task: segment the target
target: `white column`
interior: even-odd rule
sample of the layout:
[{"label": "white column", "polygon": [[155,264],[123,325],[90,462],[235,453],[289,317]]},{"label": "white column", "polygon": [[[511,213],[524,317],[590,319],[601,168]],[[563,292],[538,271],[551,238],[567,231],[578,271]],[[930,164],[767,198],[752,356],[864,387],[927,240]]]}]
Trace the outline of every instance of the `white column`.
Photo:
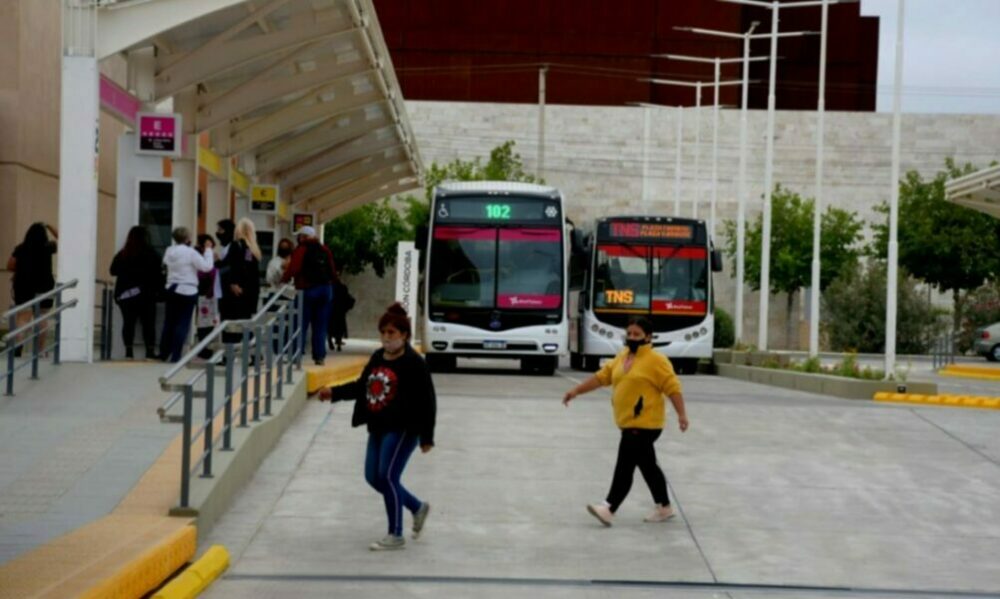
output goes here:
[{"label": "white column", "polygon": [[643,106],[643,128],[642,151],[642,176],[641,199],[642,204],[641,211],[644,215],[649,215],[649,150],[650,124],[650,106]]},{"label": "white column", "polygon": [[700,169],[701,137],[700,116],[701,118],[701,100],[702,82],[698,81],[695,86],[696,92],[696,113],[695,126],[696,130],[695,143],[695,164],[694,168],[695,184],[695,193],[692,201],[693,205],[692,216],[694,219],[698,219],[698,207],[702,190],[702,185]]},{"label": "white column", "polygon": [[718,194],[718,144],[719,122],[720,100],[720,81],[721,65],[720,58],[716,57],[714,60],[714,93],[713,116],[713,153],[712,176],[712,191],[710,211],[709,231],[710,237],[713,243],[715,242],[717,233],[716,228],[716,209]]},{"label": "white column", "polygon": [[64,299],[76,298],[78,303],[76,307],[63,312],[60,350],[63,361],[93,362],[93,347],[97,242],[98,196],[99,76],[95,49],[97,16],[95,7],[76,7],[75,3],[63,2],[63,47],[61,80],[59,214],[58,222],[60,250],[57,255],[57,282],[79,281],[77,288],[64,294]]},{"label": "white column", "polygon": [[[179,93],[174,100],[174,110],[182,116],[183,137],[181,141],[183,149],[182,157],[173,159],[172,176],[176,180],[172,224],[172,228],[183,226],[188,228],[194,239],[197,225],[197,195],[198,191],[197,154],[198,140],[195,134],[197,117],[196,99],[193,91]],[[215,227],[212,222],[209,227]]]},{"label": "white column", "polygon": [[745,276],[745,219],[746,197],[747,143],[748,113],[748,88],[749,80],[750,34],[744,35],[743,78],[741,94],[740,144],[738,197],[737,234],[737,246],[736,251],[737,273],[736,293],[734,317],[735,338],[737,342],[743,342],[743,296]]},{"label": "white column", "polygon": [[893,133],[890,212],[888,252],[886,332],[885,363],[884,367],[886,378],[894,374],[896,358],[898,250],[898,214],[900,169],[902,77],[903,71],[903,40],[904,32],[905,0],[898,0],[894,94],[893,109]]},{"label": "white column", "polygon": [[776,94],[775,96],[777,49],[780,4],[773,1],[772,10],[770,61],[766,147],[765,187],[763,213],[760,300],[758,342],[758,349],[766,350],[768,346],[770,265],[771,205],[773,186],[774,138]]},{"label": "white column", "polygon": [[823,198],[823,179],[825,131],[825,97],[827,50],[827,38],[829,3],[824,0],[822,7],[820,49],[819,79],[817,117],[816,177],[814,211],[813,250],[811,281],[810,324],[810,356],[817,357],[819,350],[819,333],[821,274],[821,258],[820,253]]},{"label": "white column", "polygon": [[676,110],[677,118],[676,159],[674,189],[674,215],[679,217],[681,209],[682,175],[682,165],[683,161],[682,157],[683,149],[683,106],[679,105]]}]

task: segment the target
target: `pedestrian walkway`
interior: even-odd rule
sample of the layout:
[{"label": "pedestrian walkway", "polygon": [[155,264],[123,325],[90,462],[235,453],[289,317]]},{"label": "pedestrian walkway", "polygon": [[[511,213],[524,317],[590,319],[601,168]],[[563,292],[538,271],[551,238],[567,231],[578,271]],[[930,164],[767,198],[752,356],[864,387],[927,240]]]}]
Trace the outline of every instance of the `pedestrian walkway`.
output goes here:
[{"label": "pedestrian walkway", "polygon": [[423,535],[400,552],[372,553],[366,546],[385,532],[381,501],[361,476],[366,433],[350,427],[351,405],[310,402],[253,481],[203,545],[223,543],[234,557],[231,570],[204,595],[209,599],[256,597],[381,597],[393,594],[445,597],[647,597],[669,595],[673,597],[934,597],[960,592],[971,598],[1000,595],[1000,571],[994,566],[1000,531],[996,497],[1000,496],[1000,413],[890,405],[829,398],[712,377],[684,377],[691,429],[682,436],[672,421],[657,445],[679,516],[662,525],[641,522],[652,502],[640,476],[611,529],[605,529],[584,511],[585,503],[602,499],[608,488],[618,440],[604,391],[579,398],[569,409],[560,405],[561,394],[583,374],[562,370],[556,378],[493,373],[439,375],[438,445],[429,455],[415,454],[403,482],[435,506]]}]

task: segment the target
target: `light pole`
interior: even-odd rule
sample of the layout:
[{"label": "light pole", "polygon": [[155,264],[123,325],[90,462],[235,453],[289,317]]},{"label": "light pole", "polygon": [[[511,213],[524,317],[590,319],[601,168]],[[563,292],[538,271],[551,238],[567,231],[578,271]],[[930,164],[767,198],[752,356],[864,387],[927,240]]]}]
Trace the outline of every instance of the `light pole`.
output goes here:
[{"label": "light pole", "polygon": [[545,115],[546,93],[546,78],[548,69],[548,65],[543,65],[539,70],[538,93],[538,104],[539,108],[538,129],[537,168],[536,177],[541,181],[544,171],[544,161],[545,157],[544,153],[545,139]]},{"label": "light pole", "polygon": [[[654,56],[680,61],[713,64],[714,70],[713,87],[714,91],[713,114],[713,139],[712,192],[710,208],[709,228],[713,241],[716,237],[716,208],[718,196],[718,149],[719,115],[720,103],[719,98],[721,82],[721,64],[743,63],[748,61],[767,60],[767,57],[722,58],[718,57],[709,58],[675,54],[654,55]],[[726,84],[743,84],[743,81],[731,81]]]},{"label": "light pole", "polygon": [[[694,169],[696,181],[696,191],[693,200],[693,218],[698,219],[698,204],[702,189],[700,171],[701,138],[700,115],[702,89],[706,84],[702,81],[689,81],[655,78],[649,78],[640,80],[660,85],[669,85],[696,88],[696,114],[695,125],[696,129],[695,150],[695,165]],[[734,85],[740,84],[740,81],[717,81],[713,84],[717,90],[719,86]],[[712,215],[714,219],[714,195],[713,194]],[[718,94],[716,90],[716,111],[718,104]],[[709,225],[714,224],[714,220]],[[708,59],[699,59],[713,61]]]},{"label": "light pole", "polygon": [[893,111],[892,183],[890,207],[888,253],[886,329],[885,354],[885,378],[891,377],[895,369],[896,346],[898,257],[898,217],[900,165],[902,77],[903,67],[905,0],[898,0],[898,4]]},{"label": "light pole", "polygon": [[770,38],[770,53],[768,101],[765,165],[765,187],[762,220],[762,248],[760,282],[760,306],[758,322],[758,348],[765,351],[768,346],[768,338],[770,275],[771,214],[771,206],[773,189],[775,112],[776,106],[776,74],[778,38],[814,34],[814,32],[791,32],[783,34],[779,33],[779,13],[782,8],[795,8],[821,5],[832,0],[809,0],[801,2],[790,2],[784,3],[773,0],[769,2],[758,0],[719,0],[725,2],[771,9],[772,24],[770,33],[760,36]]},{"label": "light pole", "polygon": [[676,158],[674,188],[674,214],[679,216],[680,212],[682,179],[681,175],[682,163],[683,135],[683,104],[676,107],[677,116],[676,137]]}]

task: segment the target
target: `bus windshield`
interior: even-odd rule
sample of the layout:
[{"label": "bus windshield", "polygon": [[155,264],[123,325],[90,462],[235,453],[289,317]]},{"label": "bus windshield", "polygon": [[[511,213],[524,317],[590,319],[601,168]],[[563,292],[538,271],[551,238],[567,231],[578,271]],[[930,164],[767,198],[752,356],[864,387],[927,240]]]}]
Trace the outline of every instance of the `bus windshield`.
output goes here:
[{"label": "bus windshield", "polygon": [[430,282],[430,300],[432,308],[496,308],[514,310],[552,310],[561,308],[563,293],[562,249],[560,230],[555,228],[529,228],[459,227],[449,226],[435,228],[431,249]]},{"label": "bus windshield", "polygon": [[707,262],[707,250],[703,247],[671,246],[653,246],[618,243],[597,245],[593,282],[593,305],[596,312],[649,313],[664,315],[703,315],[707,313],[708,275]]}]

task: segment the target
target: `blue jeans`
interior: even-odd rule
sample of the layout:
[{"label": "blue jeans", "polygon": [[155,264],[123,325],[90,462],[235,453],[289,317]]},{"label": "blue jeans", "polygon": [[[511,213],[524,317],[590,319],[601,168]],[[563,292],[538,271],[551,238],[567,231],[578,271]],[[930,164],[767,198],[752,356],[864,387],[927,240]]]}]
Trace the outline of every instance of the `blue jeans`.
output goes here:
[{"label": "blue jeans", "polygon": [[187,296],[171,291],[167,293],[163,329],[160,346],[161,359],[177,362],[181,359],[184,345],[189,336],[192,319],[197,300],[197,295]]},{"label": "blue jeans", "polygon": [[314,360],[323,360],[326,355],[326,337],[332,304],[333,292],[331,283],[310,288],[304,291],[302,327],[301,332],[302,351],[305,353],[310,325],[312,326],[312,356]]},{"label": "blue jeans", "polygon": [[370,433],[367,448],[365,467],[365,478],[374,489],[383,495],[388,521],[388,534],[402,536],[404,507],[412,513],[416,513],[423,503],[403,487],[400,480],[403,471],[418,442],[418,436],[411,433],[393,432]]}]

